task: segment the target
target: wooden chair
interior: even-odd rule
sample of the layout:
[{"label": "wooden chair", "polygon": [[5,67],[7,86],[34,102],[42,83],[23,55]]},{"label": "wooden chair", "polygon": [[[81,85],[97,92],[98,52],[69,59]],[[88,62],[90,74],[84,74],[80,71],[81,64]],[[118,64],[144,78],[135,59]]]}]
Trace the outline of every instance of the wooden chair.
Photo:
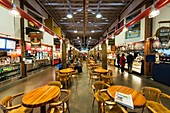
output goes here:
[{"label": "wooden chair", "polygon": [[55,74],[56,79],[54,80],[59,80],[59,76],[60,70],[56,69]]},{"label": "wooden chair", "polygon": [[22,104],[13,105],[13,100],[18,97],[24,94],[23,92],[10,96],[7,96],[2,99],[0,103],[0,107],[4,113],[32,113],[33,109],[31,108],[27,108],[21,105]]},{"label": "wooden chair", "polygon": [[49,85],[54,85],[60,87],[58,88],[62,88],[63,87],[60,81],[52,81],[47,84]]},{"label": "wooden chair", "polygon": [[50,103],[48,111],[48,113],[60,113],[63,112],[61,113],[66,113],[68,109],[68,112],[70,113],[69,105],[70,91],[71,90],[61,89],[61,93],[60,100],[56,102]]},{"label": "wooden chair", "polygon": [[112,76],[108,75],[106,75],[102,74],[101,77],[102,81],[105,83],[110,85],[113,84]]},{"label": "wooden chair", "polygon": [[101,94],[103,93],[101,92],[107,92],[107,90],[98,90],[96,93],[96,95],[98,99],[97,102],[98,100],[98,112],[101,113],[128,113],[123,107],[117,104],[111,100],[106,100],[108,101],[104,100],[104,99]]},{"label": "wooden chair", "polygon": [[145,97],[147,100],[146,106],[150,112],[155,113],[170,113],[170,110],[166,107],[163,105],[163,98],[166,98],[166,101],[168,98],[170,102],[170,96],[166,94],[161,92],[162,91],[156,88],[150,87],[143,87],[141,91],[141,92]]},{"label": "wooden chair", "polygon": [[64,84],[65,88],[69,89],[68,88],[69,86],[69,82],[68,84],[70,78],[70,74],[61,74],[60,72],[59,77],[59,81]]},{"label": "wooden chair", "polygon": [[91,70],[90,69],[89,76],[90,74],[89,79],[89,84],[91,85],[94,79],[96,81],[100,79],[100,74],[98,73],[91,72],[93,71]]},{"label": "wooden chair", "polygon": [[76,90],[77,92],[78,80],[78,74],[79,76],[78,70],[74,70],[76,71],[73,71],[71,75],[71,79],[76,83]]},{"label": "wooden chair", "polygon": [[[92,91],[94,96],[92,106],[94,106],[95,97],[97,97],[96,94],[97,91],[102,89],[110,87],[110,85],[106,84],[102,81],[95,81],[92,85]],[[102,94],[102,98],[103,96],[104,100],[109,100],[110,98],[107,94],[103,93]]]}]

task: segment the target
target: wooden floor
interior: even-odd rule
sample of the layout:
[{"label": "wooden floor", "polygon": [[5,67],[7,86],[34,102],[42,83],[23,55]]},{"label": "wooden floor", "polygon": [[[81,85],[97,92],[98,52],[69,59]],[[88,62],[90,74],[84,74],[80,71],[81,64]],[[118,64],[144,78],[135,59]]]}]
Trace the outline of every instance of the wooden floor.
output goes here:
[{"label": "wooden floor", "polygon": [[[19,92],[24,92],[26,93],[30,91],[35,88],[45,85],[50,81],[54,80],[55,78],[55,68],[53,67],[48,67],[48,68],[41,70],[37,70],[37,72],[31,73],[30,73],[28,77],[15,81],[14,81],[2,86],[0,86],[0,99],[1,99],[5,96],[15,94]],[[95,103],[95,105],[92,109],[92,103],[93,97],[91,87],[89,84],[88,79],[88,74],[87,74],[85,62],[83,64],[83,73],[79,76],[78,89],[76,92],[76,88],[74,84],[75,83],[72,83],[71,92],[70,105],[70,109],[71,113],[97,113],[97,103]],[[132,88],[138,90],[136,91],[140,91],[143,86],[150,86],[158,88],[163,92],[169,94],[170,96],[170,87],[154,81],[147,79],[143,76],[131,74],[128,74],[126,71],[124,75],[121,75],[116,67],[112,66],[108,66],[108,69],[112,69],[115,77],[114,79],[114,83],[120,85],[124,85]],[[129,112],[141,112],[141,109],[137,109],[133,110],[128,109]],[[39,108],[35,108],[34,111],[34,113],[39,113]],[[21,98],[18,98],[15,102],[15,103],[19,103]],[[146,108],[144,112],[144,113],[148,113]],[[170,103],[167,103],[167,106],[170,107]],[[0,113],[2,113],[2,111],[0,111]],[[48,109],[48,104],[47,107]]]}]

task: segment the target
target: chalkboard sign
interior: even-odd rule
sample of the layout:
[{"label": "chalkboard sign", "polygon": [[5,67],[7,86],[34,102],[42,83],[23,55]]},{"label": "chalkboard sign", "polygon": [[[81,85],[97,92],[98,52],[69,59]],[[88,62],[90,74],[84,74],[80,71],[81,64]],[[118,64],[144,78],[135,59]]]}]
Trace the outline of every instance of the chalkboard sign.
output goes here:
[{"label": "chalkboard sign", "polygon": [[115,45],[115,39],[109,39],[108,45]]},{"label": "chalkboard sign", "polygon": [[170,27],[161,27],[156,31],[156,35],[159,39],[161,44],[168,44],[170,37],[169,39],[170,35]]},{"label": "chalkboard sign", "polygon": [[54,45],[60,45],[60,40],[58,38],[54,38]]},{"label": "chalkboard sign", "polygon": [[5,51],[0,51],[0,57],[6,57],[7,56],[7,52]]}]

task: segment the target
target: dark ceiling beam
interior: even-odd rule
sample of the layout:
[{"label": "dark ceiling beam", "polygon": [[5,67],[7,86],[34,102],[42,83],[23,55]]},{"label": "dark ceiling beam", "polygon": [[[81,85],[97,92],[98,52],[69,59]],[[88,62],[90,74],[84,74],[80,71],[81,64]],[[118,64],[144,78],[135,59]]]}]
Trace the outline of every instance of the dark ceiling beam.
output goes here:
[{"label": "dark ceiling beam", "polygon": [[[97,22],[93,23],[98,25],[103,24],[101,25],[105,24],[110,24],[108,22],[104,22],[96,23]],[[70,22],[63,22],[59,24],[65,24],[69,25],[70,24],[74,24]],[[93,24],[89,23],[87,24],[91,25]],[[78,23],[77,25],[79,25]]]},{"label": "dark ceiling beam", "polygon": [[[106,7],[100,7],[100,10],[115,10],[122,9],[122,7],[110,7],[104,6]],[[54,7],[54,10],[68,10],[70,8],[68,7]],[[72,10],[76,10],[82,7],[72,7]],[[89,7],[89,9],[96,10],[97,10],[97,7]],[[49,8],[48,10],[50,10]]]},{"label": "dark ceiling beam", "polygon": [[[92,34],[98,33],[103,31],[101,30],[94,30],[95,32]],[[84,34],[84,30],[78,30],[78,33]],[[74,33],[74,30],[67,30],[65,31],[70,32]],[[92,28],[91,30],[85,32],[87,33],[91,33]]]},{"label": "dark ceiling beam", "polygon": [[[113,2],[111,3],[102,3],[101,6],[124,6],[125,4],[126,3],[120,2],[114,2],[116,3]],[[64,3],[58,3],[55,2],[51,3],[45,3],[44,5],[58,6],[68,6],[68,4]],[[82,3],[72,3],[71,6],[82,6]],[[89,4],[89,6],[96,6],[99,4],[97,3],[93,3]]]},{"label": "dark ceiling beam", "polygon": [[68,37],[70,40],[70,37],[66,31],[63,26],[60,25],[58,20],[47,10],[39,0],[36,0],[36,1],[44,10],[49,16],[53,18],[55,23],[60,27],[61,27],[61,29]]}]

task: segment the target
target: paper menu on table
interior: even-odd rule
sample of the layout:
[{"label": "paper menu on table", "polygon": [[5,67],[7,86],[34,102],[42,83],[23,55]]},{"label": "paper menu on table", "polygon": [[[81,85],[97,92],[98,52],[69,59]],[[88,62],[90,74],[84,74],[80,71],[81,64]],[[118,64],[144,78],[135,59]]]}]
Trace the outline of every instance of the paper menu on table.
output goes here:
[{"label": "paper menu on table", "polygon": [[133,100],[132,99],[132,95],[128,94],[120,93],[121,92],[116,92],[115,95],[114,101],[120,104],[122,104],[122,105],[132,109],[134,109]]}]

